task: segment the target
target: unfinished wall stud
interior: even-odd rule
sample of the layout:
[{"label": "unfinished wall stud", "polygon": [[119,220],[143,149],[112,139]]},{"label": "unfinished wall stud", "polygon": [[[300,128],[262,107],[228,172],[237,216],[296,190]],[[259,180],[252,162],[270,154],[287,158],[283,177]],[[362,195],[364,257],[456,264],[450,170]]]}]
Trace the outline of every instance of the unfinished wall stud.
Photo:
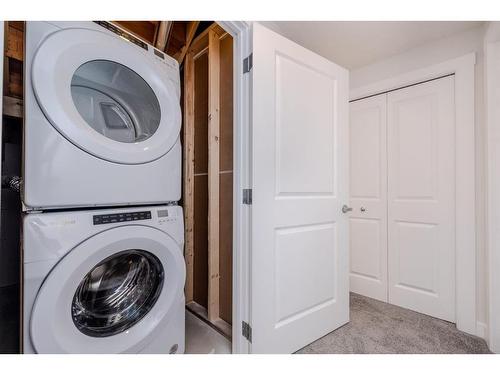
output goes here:
[{"label": "unfinished wall stud", "polygon": [[219,36],[215,31],[210,30],[208,35],[209,49],[209,88],[208,143],[209,156],[208,185],[209,196],[208,235],[209,276],[208,289],[208,316],[209,320],[213,321],[219,318],[219,208],[219,158],[220,116],[219,110],[220,86],[220,56],[219,52],[220,48]]},{"label": "unfinished wall stud", "polygon": [[194,130],[194,62],[192,54],[188,54],[186,58],[184,77],[184,156],[183,160],[184,178],[184,206],[185,228],[185,249],[186,277],[185,290],[186,302],[193,301],[193,280],[194,258],[193,230],[194,226]]}]

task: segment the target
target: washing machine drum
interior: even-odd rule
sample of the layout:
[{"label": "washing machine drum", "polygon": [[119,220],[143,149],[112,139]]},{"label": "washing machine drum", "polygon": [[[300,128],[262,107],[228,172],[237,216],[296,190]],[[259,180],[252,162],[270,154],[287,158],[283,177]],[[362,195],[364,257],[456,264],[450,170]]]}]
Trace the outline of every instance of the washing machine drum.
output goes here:
[{"label": "washing machine drum", "polygon": [[31,81],[38,104],[54,128],[73,144],[96,157],[109,161],[124,164],[140,164],[153,161],[163,156],[172,148],[179,136],[181,124],[181,113],[176,84],[169,78],[164,64],[154,60],[147,51],[104,32],[85,29],[65,29],[49,35],[36,51],[31,68]]},{"label": "washing machine drum", "polygon": [[137,352],[155,337],[159,325],[167,324],[174,311],[173,307],[182,298],[185,274],[185,268],[181,250],[176,242],[165,233],[153,228],[140,226],[126,226],[108,230],[88,239],[69,252],[51,271],[38,293],[32,313],[30,331],[33,344],[38,353],[110,353]]}]

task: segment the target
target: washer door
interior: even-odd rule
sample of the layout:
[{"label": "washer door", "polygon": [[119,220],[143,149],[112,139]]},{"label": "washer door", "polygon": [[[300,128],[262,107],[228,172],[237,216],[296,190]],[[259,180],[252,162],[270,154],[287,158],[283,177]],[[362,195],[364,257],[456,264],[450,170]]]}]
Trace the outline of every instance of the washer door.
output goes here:
[{"label": "washer door", "polygon": [[111,229],[100,233],[84,241],[68,253],[54,268],[44,282],[37,296],[32,312],[30,330],[33,345],[38,353],[110,353],[137,352],[153,339],[159,325],[168,321],[174,312],[174,306],[182,299],[185,274],[185,267],[181,248],[172,238],[158,229],[136,225],[131,225]]},{"label": "washer door", "polygon": [[150,162],[163,156],[172,148],[180,133],[181,119],[180,105],[176,86],[168,78],[165,70],[144,51],[107,33],[85,29],[65,29],[49,35],[37,50],[32,63],[31,77],[34,93],[43,112],[52,125],[68,140],[83,150],[99,158],[109,161],[124,164],[140,164]]}]

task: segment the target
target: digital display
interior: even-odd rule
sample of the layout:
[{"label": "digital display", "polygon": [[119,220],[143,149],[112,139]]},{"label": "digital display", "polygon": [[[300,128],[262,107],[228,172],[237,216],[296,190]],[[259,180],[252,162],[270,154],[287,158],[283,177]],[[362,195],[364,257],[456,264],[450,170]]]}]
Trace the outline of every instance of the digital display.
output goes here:
[{"label": "digital display", "polygon": [[168,210],[158,210],[157,213],[159,218],[163,217],[167,217],[169,216],[168,214]]}]

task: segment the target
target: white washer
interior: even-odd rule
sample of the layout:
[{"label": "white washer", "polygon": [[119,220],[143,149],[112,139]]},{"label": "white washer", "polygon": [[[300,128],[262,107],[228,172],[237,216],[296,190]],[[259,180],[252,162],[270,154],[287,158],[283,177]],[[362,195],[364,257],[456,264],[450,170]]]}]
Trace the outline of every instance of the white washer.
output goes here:
[{"label": "white washer", "polygon": [[185,299],[184,295],[185,269],[183,254],[183,221],[182,208],[178,206],[152,206],[145,207],[57,212],[24,215],[24,310],[23,335],[24,353],[183,353],[185,346]]},{"label": "white washer", "polygon": [[179,201],[181,194],[181,148],[179,139],[181,122],[179,69],[177,61],[111,24],[103,22],[26,22],[25,79],[24,187],[23,202],[28,210],[98,206],[144,205]]}]

